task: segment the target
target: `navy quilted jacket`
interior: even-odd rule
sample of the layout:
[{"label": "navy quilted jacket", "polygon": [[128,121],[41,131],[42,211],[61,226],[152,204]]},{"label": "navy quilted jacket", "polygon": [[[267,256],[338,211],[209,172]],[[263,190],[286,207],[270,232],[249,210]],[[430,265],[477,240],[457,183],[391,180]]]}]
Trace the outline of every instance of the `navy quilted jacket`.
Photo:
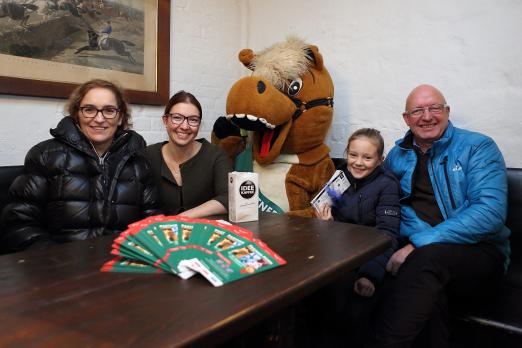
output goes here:
[{"label": "navy quilted jacket", "polygon": [[342,169],[345,173],[351,185],[343,194],[339,199],[334,202],[332,213],[334,220],[344,222],[375,227],[384,232],[392,238],[392,245],[388,250],[360,267],[359,272],[360,277],[364,276],[371,280],[374,284],[379,284],[382,280],[385,274],[385,268],[388,261],[392,254],[397,250],[400,224],[400,214],[401,210],[399,201],[400,197],[400,185],[398,181],[390,172],[386,171],[380,166],[375,169],[374,172],[367,177],[362,179],[355,179],[344,165]]}]

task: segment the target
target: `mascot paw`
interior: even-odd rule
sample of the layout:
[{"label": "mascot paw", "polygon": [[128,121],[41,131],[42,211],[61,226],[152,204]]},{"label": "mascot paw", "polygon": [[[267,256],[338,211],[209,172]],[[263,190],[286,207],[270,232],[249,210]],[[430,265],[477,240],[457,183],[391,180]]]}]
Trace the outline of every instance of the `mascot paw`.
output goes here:
[{"label": "mascot paw", "polygon": [[233,124],[229,121],[223,116],[217,118],[213,126],[211,137],[211,142],[216,145],[223,149],[228,156],[234,161],[235,157],[245,149],[245,139],[241,136],[239,127]]}]

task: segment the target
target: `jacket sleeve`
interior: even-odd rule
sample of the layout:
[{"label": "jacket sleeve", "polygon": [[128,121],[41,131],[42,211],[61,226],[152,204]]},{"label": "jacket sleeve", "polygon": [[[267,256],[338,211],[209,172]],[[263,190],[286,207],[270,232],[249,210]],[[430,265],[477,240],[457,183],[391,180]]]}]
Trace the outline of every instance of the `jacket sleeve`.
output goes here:
[{"label": "jacket sleeve", "polygon": [[143,189],[141,207],[142,205],[142,215],[147,216],[157,215],[162,213],[158,206],[159,206],[158,192],[157,190],[156,181],[154,177],[153,170],[149,161],[146,157],[143,156],[144,164],[144,174],[142,180]]},{"label": "jacket sleeve", "polygon": [[49,234],[45,229],[45,212],[44,212],[47,195],[48,182],[47,179],[47,168],[45,164],[45,155],[38,145],[30,150],[26,157],[24,165],[24,173],[17,177],[13,182],[9,190],[9,202],[5,207],[1,216],[1,226],[0,244],[3,250],[11,252],[22,250],[37,241],[45,243],[50,240]]},{"label": "jacket sleeve", "polygon": [[224,151],[219,148],[216,148],[217,153],[214,159],[213,168],[214,183],[214,187],[215,197],[211,198],[219,202],[228,210],[228,173],[232,171],[232,167],[230,159],[227,156]]},{"label": "jacket sleeve", "polygon": [[391,239],[391,246],[383,253],[361,266],[358,271],[359,277],[366,277],[371,280],[374,284],[380,284],[386,272],[386,264],[393,253],[397,250],[400,226],[401,209],[399,201],[400,197],[400,188],[399,183],[395,180],[389,180],[379,195],[378,203],[376,207],[376,227],[387,234]]},{"label": "jacket sleeve", "polygon": [[422,230],[410,236],[410,241],[417,247],[433,243],[455,243],[470,244],[491,239],[503,227],[507,213],[507,177],[505,165],[501,152],[492,139],[488,138],[476,146],[472,153],[465,174],[467,182],[465,194],[468,204],[452,213],[452,215],[443,222],[433,227]]}]

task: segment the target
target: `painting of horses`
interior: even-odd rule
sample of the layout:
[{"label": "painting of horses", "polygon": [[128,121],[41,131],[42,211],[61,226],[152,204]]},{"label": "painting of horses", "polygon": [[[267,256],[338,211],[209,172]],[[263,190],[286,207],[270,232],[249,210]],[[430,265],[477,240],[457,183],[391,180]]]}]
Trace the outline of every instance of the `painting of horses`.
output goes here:
[{"label": "painting of horses", "polygon": [[0,53],[4,54],[63,63],[141,74],[144,70],[144,14],[143,1],[110,0],[3,0],[0,4]]},{"label": "painting of horses", "polygon": [[163,105],[169,98],[170,22],[170,0],[0,0],[0,94],[6,94],[51,97],[66,98],[77,85],[95,77],[113,81],[124,87],[131,102],[153,105]]}]

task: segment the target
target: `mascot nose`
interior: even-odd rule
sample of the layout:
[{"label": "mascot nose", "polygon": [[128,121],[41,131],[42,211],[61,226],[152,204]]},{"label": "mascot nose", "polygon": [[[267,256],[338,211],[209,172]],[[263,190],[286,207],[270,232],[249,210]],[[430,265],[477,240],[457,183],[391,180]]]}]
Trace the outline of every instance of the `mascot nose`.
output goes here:
[{"label": "mascot nose", "polygon": [[266,86],[264,82],[262,81],[258,81],[257,86],[258,93],[260,94],[264,93],[265,89],[266,91]]}]

